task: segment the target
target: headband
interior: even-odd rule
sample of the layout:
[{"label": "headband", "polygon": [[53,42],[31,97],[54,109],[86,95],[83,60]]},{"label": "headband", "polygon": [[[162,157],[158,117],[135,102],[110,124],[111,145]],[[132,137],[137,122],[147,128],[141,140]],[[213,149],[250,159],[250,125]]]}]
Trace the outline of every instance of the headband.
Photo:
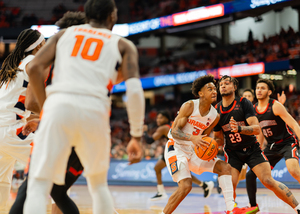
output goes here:
[{"label": "headband", "polygon": [[27,48],[24,52],[28,52],[33,50],[34,49],[44,40],[44,36],[41,34],[37,41],[36,41]]}]

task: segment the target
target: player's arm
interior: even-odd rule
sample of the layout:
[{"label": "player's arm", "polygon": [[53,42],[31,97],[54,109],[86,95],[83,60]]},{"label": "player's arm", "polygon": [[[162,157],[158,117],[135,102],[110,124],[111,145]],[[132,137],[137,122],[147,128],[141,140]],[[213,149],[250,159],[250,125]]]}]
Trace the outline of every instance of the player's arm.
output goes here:
[{"label": "player's arm", "polygon": [[257,140],[259,143],[262,150],[264,150],[264,149],[266,145],[265,141],[266,142],[265,138],[262,132],[262,129],[260,129],[260,132],[258,136],[257,134]]},{"label": "player's arm", "polygon": [[140,161],[142,157],[141,137],[143,133],[143,129],[145,110],[145,102],[144,95],[140,79],[139,78],[138,53],[136,48],[134,44],[130,41],[124,38],[121,38],[118,44],[119,50],[122,56],[122,62],[121,69],[122,75],[124,79],[126,87],[126,93],[127,99],[126,108],[128,116],[130,127],[130,133],[132,137],[127,147],[128,158],[130,163],[135,163]]},{"label": "player's arm", "polygon": [[219,131],[215,131],[215,129],[213,133],[214,133],[214,138],[218,144],[219,146],[223,146],[224,144],[224,137],[223,130],[221,128]]},{"label": "player's arm", "polygon": [[46,98],[45,87],[44,83],[45,77],[46,76],[45,72],[49,72],[49,66],[54,62],[56,49],[56,45],[59,39],[63,34],[66,30],[62,30],[50,38],[47,42],[37,53],[34,59],[29,63],[27,67],[27,71],[29,78],[29,82],[31,85],[32,90],[37,100],[39,107],[40,111],[41,110],[43,105]]},{"label": "player's arm", "polygon": [[276,100],[272,107],[273,109],[274,115],[279,116],[280,116],[283,121],[290,127],[292,128],[296,135],[297,135],[298,139],[300,139],[300,128],[298,124],[294,118],[288,113],[286,109],[282,104],[277,101]]},{"label": "player's arm", "polygon": [[218,114],[216,118],[212,124],[203,132],[203,134],[209,136],[214,127],[217,125],[220,119],[220,115]]},{"label": "player's arm", "polygon": [[195,145],[197,147],[207,146],[209,145],[206,141],[202,140],[203,135],[193,135],[186,133],[185,134],[182,130],[188,121],[188,117],[192,114],[194,107],[194,105],[192,101],[188,101],[190,102],[185,103],[180,109],[178,114],[173,123],[171,131],[171,135],[176,139],[188,141],[192,141]]},{"label": "player's arm", "polygon": [[158,127],[155,132],[154,132],[152,136],[153,140],[158,140],[162,137],[165,136],[166,138],[170,129],[170,127],[166,125],[164,125],[159,127]]}]

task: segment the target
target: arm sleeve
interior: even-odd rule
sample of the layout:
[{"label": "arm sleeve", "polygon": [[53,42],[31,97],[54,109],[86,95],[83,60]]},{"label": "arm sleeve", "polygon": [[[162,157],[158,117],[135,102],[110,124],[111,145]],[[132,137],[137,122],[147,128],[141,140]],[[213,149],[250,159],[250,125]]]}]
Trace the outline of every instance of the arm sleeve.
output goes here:
[{"label": "arm sleeve", "polygon": [[255,111],[253,105],[248,99],[244,98],[242,98],[241,103],[241,105],[245,115],[245,119],[246,119],[250,117],[255,116]]},{"label": "arm sleeve", "polygon": [[154,141],[155,140],[146,133],[148,132],[144,132],[144,138],[147,144],[152,144]]}]

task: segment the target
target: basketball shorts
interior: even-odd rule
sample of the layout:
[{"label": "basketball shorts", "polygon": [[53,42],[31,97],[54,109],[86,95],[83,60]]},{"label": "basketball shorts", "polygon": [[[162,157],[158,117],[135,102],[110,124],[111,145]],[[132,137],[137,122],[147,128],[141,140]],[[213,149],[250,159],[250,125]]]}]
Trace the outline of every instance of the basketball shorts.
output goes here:
[{"label": "basketball shorts", "polygon": [[88,176],[102,173],[108,170],[110,158],[110,147],[111,143],[110,136],[110,128],[109,119],[110,105],[96,97],[76,94],[64,93],[54,93],[47,98],[44,105],[42,118],[34,140],[34,146],[29,171],[30,178],[49,179],[57,185],[63,185],[65,181],[66,170],[69,157],[73,146],[85,170],[84,176]]},{"label": "basketball shorts", "polygon": [[170,138],[166,145],[165,150],[165,157],[166,163],[168,170],[171,175],[174,182],[178,182],[183,179],[187,178],[191,178],[191,171],[195,173],[200,175],[204,172],[213,172],[214,167],[216,162],[220,160],[218,157],[213,160],[207,161],[202,160],[196,155],[192,146],[188,145],[180,145],[175,142],[177,141]]},{"label": "basketball shorts", "polygon": [[9,126],[5,127],[0,127],[0,182],[11,183],[14,166],[16,161],[18,161],[23,164],[26,165],[29,157],[31,148],[31,144],[33,140],[34,134],[31,134],[27,136],[22,135],[22,130],[24,123],[21,122],[14,125]]},{"label": "basketball shorts", "polygon": [[264,153],[260,148],[259,144],[258,142],[253,145],[244,149],[238,150],[232,150],[225,147],[224,150],[225,161],[230,164],[233,168],[237,169],[240,172],[244,164],[246,163],[251,169],[257,165],[264,162],[268,162],[268,160]]},{"label": "basketball shorts", "polygon": [[299,160],[299,156],[298,152],[299,148],[299,145],[295,138],[292,137],[280,143],[271,145],[272,144],[268,144],[264,151],[264,153],[268,159],[272,168],[273,169],[278,162],[283,158],[285,158],[285,160],[292,158]]}]

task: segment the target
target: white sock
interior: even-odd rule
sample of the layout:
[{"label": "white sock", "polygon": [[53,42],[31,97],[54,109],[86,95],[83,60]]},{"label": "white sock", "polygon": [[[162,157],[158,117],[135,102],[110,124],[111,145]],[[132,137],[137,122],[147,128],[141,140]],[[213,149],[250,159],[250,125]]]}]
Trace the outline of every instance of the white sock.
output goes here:
[{"label": "white sock", "polygon": [[113,199],[109,191],[107,181],[107,172],[103,173],[97,175],[89,176],[87,178],[89,190],[91,194],[93,201],[93,213],[96,214],[104,214],[102,213],[109,214],[114,214],[113,201]]},{"label": "white sock", "polygon": [[300,210],[300,204],[298,204],[294,209],[297,213],[297,210]]},{"label": "white sock", "polygon": [[32,178],[32,180],[29,176],[28,184],[26,200],[24,206],[24,214],[46,214],[47,212],[48,197],[52,188],[53,184],[51,181],[43,179],[38,179]]},{"label": "white sock", "polygon": [[157,185],[158,192],[161,193],[165,193],[164,185],[162,184],[158,184],[160,185]]},{"label": "white sock", "polygon": [[12,184],[6,183],[2,183],[1,181],[0,186],[0,210],[1,210],[5,209],[7,201],[8,201],[10,193],[11,185]]},{"label": "white sock", "polygon": [[161,214],[165,214],[163,211]]},{"label": "white sock", "polygon": [[223,195],[225,200],[227,211],[230,211],[234,209],[234,202],[233,191],[232,176],[230,175],[223,175],[218,178],[219,182],[219,186],[221,187]]}]

